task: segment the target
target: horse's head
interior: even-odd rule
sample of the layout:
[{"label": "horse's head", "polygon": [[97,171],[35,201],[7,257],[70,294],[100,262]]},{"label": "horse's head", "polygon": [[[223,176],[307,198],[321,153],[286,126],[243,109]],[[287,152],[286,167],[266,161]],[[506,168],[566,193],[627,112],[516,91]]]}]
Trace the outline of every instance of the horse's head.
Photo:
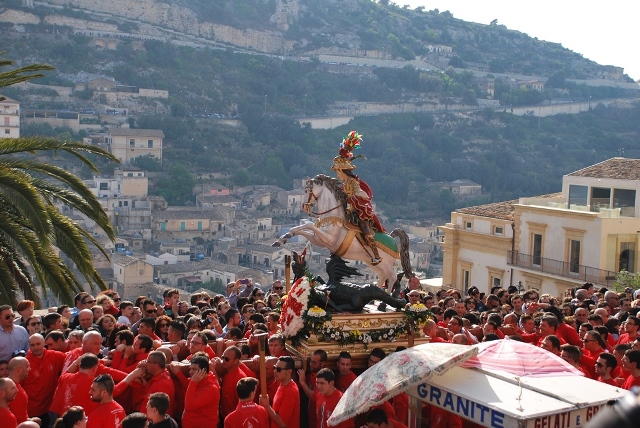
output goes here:
[{"label": "horse's head", "polygon": [[318,198],[318,196],[314,190],[314,179],[308,178],[305,184],[305,193],[307,196],[307,201],[302,204],[302,210],[307,213],[311,215],[312,208]]}]

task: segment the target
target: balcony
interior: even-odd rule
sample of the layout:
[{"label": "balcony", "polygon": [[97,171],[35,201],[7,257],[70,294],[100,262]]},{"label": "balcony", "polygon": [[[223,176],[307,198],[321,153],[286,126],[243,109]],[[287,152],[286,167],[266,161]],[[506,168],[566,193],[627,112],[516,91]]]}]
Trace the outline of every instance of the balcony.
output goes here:
[{"label": "balcony", "polygon": [[564,277],[583,282],[589,282],[604,286],[611,286],[616,279],[617,272],[600,269],[552,259],[542,258],[543,257],[519,253],[518,251],[507,251],[507,264],[518,267],[540,272]]}]

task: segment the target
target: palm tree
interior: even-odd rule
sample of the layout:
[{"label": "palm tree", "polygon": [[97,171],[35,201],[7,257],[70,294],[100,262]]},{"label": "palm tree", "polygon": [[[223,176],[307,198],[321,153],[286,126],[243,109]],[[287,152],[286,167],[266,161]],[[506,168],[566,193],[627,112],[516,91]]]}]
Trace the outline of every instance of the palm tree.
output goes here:
[{"label": "palm tree", "polygon": [[[39,304],[38,284],[44,293],[51,292],[62,301],[71,302],[75,293],[82,291],[83,285],[76,277],[70,264],[83,276],[91,287],[97,286],[104,289],[106,285],[92,264],[92,257],[89,246],[94,245],[108,258],[107,252],[93,236],[58,210],[53,203],[62,203],[82,213],[97,224],[111,240],[115,241],[115,233],[107,215],[102,208],[97,198],[81,179],[62,168],[35,160],[35,154],[54,154],[60,151],[73,155],[93,171],[99,172],[87,155],[97,155],[118,162],[109,152],[95,146],[43,137],[0,139],[0,304],[10,304],[15,307],[20,295]],[[0,73],[0,88],[42,76],[38,71],[52,70],[51,65],[33,64],[28,66]],[[13,65],[12,61],[0,59],[0,67]],[[64,261],[63,256],[68,260],[69,264]]]}]

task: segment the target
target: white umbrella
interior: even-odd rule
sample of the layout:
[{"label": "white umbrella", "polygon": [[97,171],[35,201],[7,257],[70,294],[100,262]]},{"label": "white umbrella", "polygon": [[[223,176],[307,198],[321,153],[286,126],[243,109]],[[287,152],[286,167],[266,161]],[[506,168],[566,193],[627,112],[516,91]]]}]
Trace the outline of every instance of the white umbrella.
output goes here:
[{"label": "white umbrella", "polygon": [[447,343],[427,343],[394,353],[367,370],[354,381],[344,394],[328,421],[329,425],[334,426],[361,413],[365,412],[372,407],[380,404],[416,385],[425,382],[433,376],[442,374],[451,368],[459,365],[468,359],[476,355],[478,351],[476,347]]}]

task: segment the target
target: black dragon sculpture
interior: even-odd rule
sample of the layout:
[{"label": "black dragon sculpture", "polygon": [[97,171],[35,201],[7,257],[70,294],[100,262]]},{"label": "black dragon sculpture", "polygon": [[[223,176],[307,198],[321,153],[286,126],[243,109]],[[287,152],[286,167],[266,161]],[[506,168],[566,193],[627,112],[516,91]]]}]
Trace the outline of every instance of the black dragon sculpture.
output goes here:
[{"label": "black dragon sculpture", "polygon": [[[313,278],[316,283],[314,297],[318,306],[332,309],[337,312],[361,312],[365,306],[372,301],[377,300],[383,302],[379,309],[384,310],[385,304],[400,310],[408,303],[403,299],[397,297],[396,293],[389,295],[382,289],[372,284],[361,285],[343,282],[342,279],[346,277],[363,276],[355,268],[348,266],[347,262],[337,255],[331,255],[326,267],[329,281],[325,282],[319,275]],[[306,272],[306,262],[304,253],[300,255],[293,251],[292,264],[292,270],[296,280],[304,276]],[[396,291],[400,289],[400,283],[403,273],[399,273],[393,288]]]}]

